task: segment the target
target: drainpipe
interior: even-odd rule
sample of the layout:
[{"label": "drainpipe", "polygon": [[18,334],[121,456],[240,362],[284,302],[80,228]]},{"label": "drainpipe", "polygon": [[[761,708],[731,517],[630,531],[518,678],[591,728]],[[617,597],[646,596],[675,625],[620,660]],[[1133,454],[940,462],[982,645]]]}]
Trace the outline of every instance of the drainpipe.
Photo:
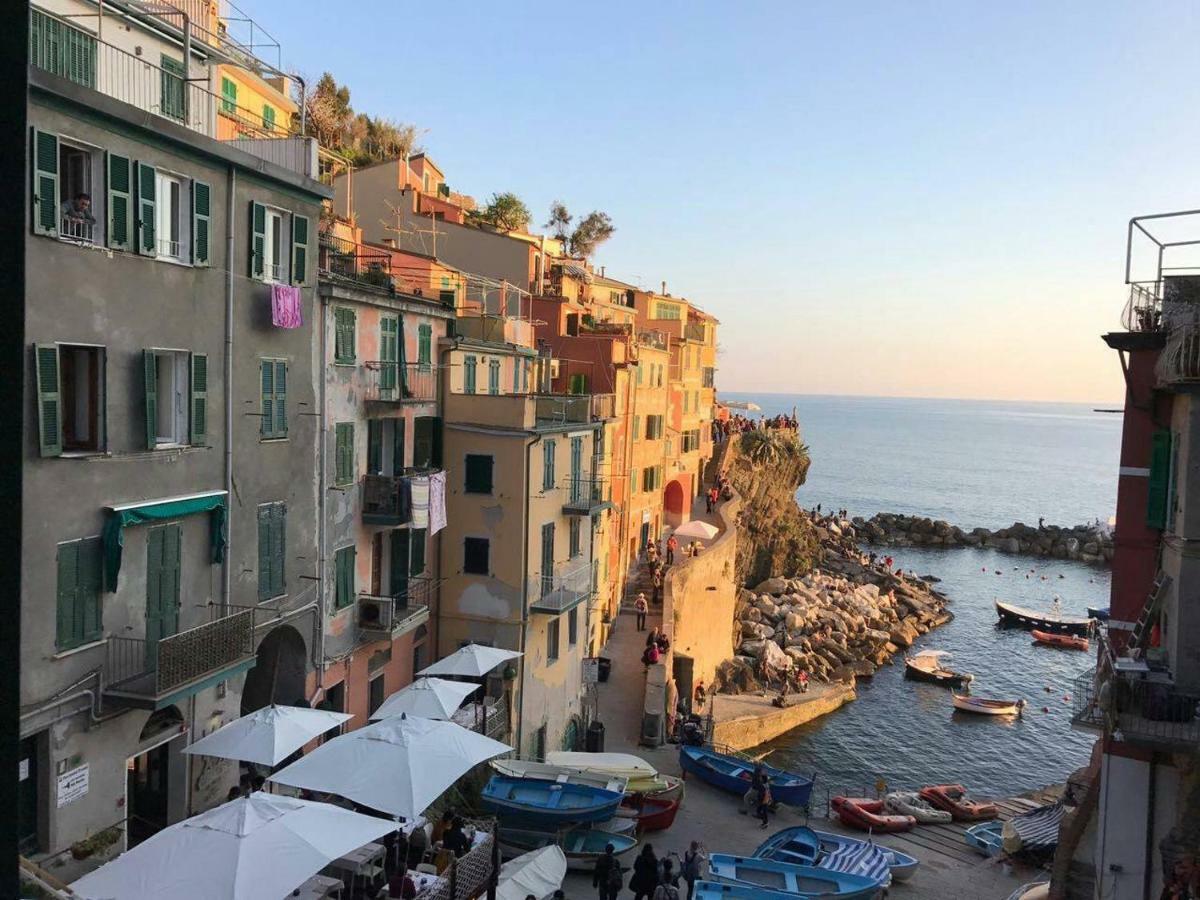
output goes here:
[{"label": "drainpipe", "polygon": [[520,693],[517,722],[516,748],[519,756],[521,751],[524,720],[524,702],[525,698],[524,685],[526,641],[526,635],[528,624],[528,595],[529,581],[528,577],[530,502],[531,488],[529,479],[531,470],[531,456],[533,448],[542,442],[542,434],[536,434],[533,441],[526,445],[523,479],[524,489],[524,500],[522,526],[521,557],[522,599],[519,647],[520,651],[518,677]]},{"label": "drainpipe", "polygon": [[183,116],[185,122],[189,122],[189,94],[188,87],[190,83],[191,50],[192,46],[190,18],[186,12],[180,10],[183,20],[183,53],[184,75],[182,97]]},{"label": "drainpipe", "polygon": [[226,493],[227,512],[225,517],[226,537],[226,549],[223,570],[222,599],[223,613],[227,613],[232,598],[232,570],[231,553],[233,529],[231,504],[233,496],[233,362],[234,340],[233,320],[235,221],[236,170],[231,164],[227,182],[226,217],[227,224],[226,247],[225,324],[225,359],[224,374],[225,436],[224,485]]},{"label": "drainpipe", "polygon": [[323,692],[323,679],[325,668],[324,637],[324,620],[327,561],[327,541],[328,531],[326,515],[327,495],[326,475],[327,463],[327,381],[325,373],[327,345],[326,326],[328,298],[317,289],[320,314],[318,318],[320,358],[318,464],[318,526],[317,603],[319,607],[315,632],[318,636],[319,650],[316,659],[316,688]]}]

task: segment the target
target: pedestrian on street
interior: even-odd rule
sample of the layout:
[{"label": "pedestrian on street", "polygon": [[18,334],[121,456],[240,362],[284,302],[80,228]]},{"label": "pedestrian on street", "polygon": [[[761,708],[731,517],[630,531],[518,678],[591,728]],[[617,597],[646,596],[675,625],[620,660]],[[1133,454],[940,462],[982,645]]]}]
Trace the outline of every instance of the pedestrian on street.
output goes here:
[{"label": "pedestrian on street", "polygon": [[647,601],[644,592],[639,592],[635,601],[636,623],[636,630],[640,632],[645,630],[646,619],[648,608]]},{"label": "pedestrian on street", "polygon": [[689,848],[684,855],[681,868],[683,877],[687,885],[687,900],[692,900],[695,882],[700,879],[706,855],[698,841],[692,841]]},{"label": "pedestrian on street", "polygon": [[673,533],[668,539],[666,545],[666,561],[667,565],[673,565],[675,553],[678,548],[678,543]]},{"label": "pedestrian on street", "polygon": [[764,776],[761,784],[757,791],[756,804],[756,812],[760,819],[760,828],[765,830],[768,826],[768,811],[772,801],[769,784],[769,777]]},{"label": "pedestrian on street", "polygon": [[634,900],[650,900],[659,882],[659,870],[658,861],[651,844],[647,843],[641,852],[636,858],[633,865],[633,874],[630,880],[630,888],[634,893]]},{"label": "pedestrian on street", "polygon": [[604,853],[596,862],[593,875],[593,887],[598,888],[598,900],[615,900],[622,888],[623,884],[622,871],[618,860],[614,855],[614,845],[610,843],[606,845]]},{"label": "pedestrian on street", "polygon": [[663,580],[661,572],[656,571],[653,578],[653,594],[652,601],[656,606],[662,603]]}]

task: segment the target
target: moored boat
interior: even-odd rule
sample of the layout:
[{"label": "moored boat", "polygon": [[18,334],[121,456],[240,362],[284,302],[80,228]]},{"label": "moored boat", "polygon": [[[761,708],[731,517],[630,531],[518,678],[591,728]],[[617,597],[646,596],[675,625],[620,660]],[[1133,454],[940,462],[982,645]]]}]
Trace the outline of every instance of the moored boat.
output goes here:
[{"label": "moored boat", "polygon": [[[770,889],[753,884],[733,883],[726,883],[705,880],[696,882],[693,896],[695,900],[796,900],[796,895]],[[828,896],[810,894],[806,897]]]},{"label": "moored boat", "polygon": [[737,856],[729,854],[714,853],[709,856],[709,879],[725,883],[754,886],[806,898],[839,898],[843,900],[871,900],[879,890],[879,881],[867,877],[808,866],[785,863],[762,858]]},{"label": "moored boat", "polygon": [[595,753],[575,751],[553,751],[546,754],[546,764],[556,766],[564,770],[616,778],[626,778],[626,793],[640,793],[661,798],[673,797],[682,794],[683,786],[680,778],[659,772],[648,762],[634,754],[616,753]]},{"label": "moored boat", "polygon": [[1051,633],[1033,629],[1031,635],[1035,644],[1060,648],[1087,651],[1089,647],[1089,638],[1073,635]]},{"label": "moored boat", "polygon": [[1001,716],[1020,715],[1025,704],[1024,700],[1009,700],[991,699],[966,695],[952,694],[953,705],[956,710],[968,713],[995,716]]},{"label": "moored boat", "polygon": [[890,792],[884,796],[884,807],[889,813],[912,816],[920,824],[944,824],[952,821],[952,816],[948,811],[937,809],[915,792]]},{"label": "moored boat", "polygon": [[626,796],[622,804],[622,810],[627,810],[635,814],[638,832],[665,830],[671,826],[681,805],[681,798],[663,799],[641,795]]},{"label": "moored boat", "polygon": [[815,778],[799,775],[709,748],[680,745],[679,762],[685,774],[694,774],[709,784],[732,793],[742,795],[750,788],[752,776],[757,764],[770,779],[770,792],[775,801],[797,807],[807,807]]},{"label": "moored boat", "polygon": [[1048,612],[1041,612],[996,600],[995,605],[1001,625],[1023,628],[1027,630],[1036,629],[1047,632],[1083,635],[1089,635],[1094,627],[1093,619],[1087,617],[1067,616],[1058,611]]},{"label": "moored boat", "polygon": [[627,779],[623,776],[576,770],[566,767],[533,761],[510,759],[491,760],[490,765],[498,774],[514,778],[534,779],[583,785],[625,794],[628,784]]},{"label": "moored boat", "polygon": [[1088,616],[1097,621],[1102,622],[1107,622],[1110,618],[1110,607],[1089,607],[1087,609]]},{"label": "moored boat", "polygon": [[852,798],[841,796],[832,797],[831,805],[843,824],[860,830],[881,833],[893,833],[911,830],[916,824],[914,816],[886,814],[882,801],[863,798]]},{"label": "moored boat", "polygon": [[504,857],[513,857],[554,844],[561,847],[567,859],[568,869],[592,871],[598,858],[603,855],[608,844],[613,844],[614,855],[619,858],[633,850],[637,845],[637,839],[629,835],[613,833],[592,828],[575,828],[560,832],[500,827],[499,832],[499,847]]},{"label": "moored boat", "polygon": [[905,658],[905,677],[913,680],[953,687],[957,687],[969,682],[974,678],[970,674],[955,671],[945,667],[944,663],[949,661],[950,654],[946,651],[924,650]]},{"label": "moored boat", "polygon": [[1003,823],[996,821],[986,821],[973,826],[967,829],[964,835],[966,843],[985,855],[990,857],[999,855],[1002,850],[1002,839]]},{"label": "moored boat", "polygon": [[484,787],[481,796],[482,803],[507,821],[523,821],[534,822],[540,825],[551,824],[600,822],[612,819],[623,797],[621,793],[579,784],[561,783],[540,779],[493,775]]},{"label": "moored boat", "polygon": [[[819,865],[819,860],[846,847],[866,846],[868,842],[851,836],[814,830],[806,826],[793,826],[777,832],[761,844],[753,853],[756,857],[803,865]],[[894,881],[905,881],[915,872],[920,862],[914,857],[892,848],[877,845],[889,859],[889,868]]]},{"label": "moored boat", "polygon": [[919,796],[935,807],[950,812],[955,821],[981,821],[995,818],[998,814],[998,808],[994,803],[974,800],[969,797],[965,788],[960,784],[945,784],[923,787],[919,792]]}]

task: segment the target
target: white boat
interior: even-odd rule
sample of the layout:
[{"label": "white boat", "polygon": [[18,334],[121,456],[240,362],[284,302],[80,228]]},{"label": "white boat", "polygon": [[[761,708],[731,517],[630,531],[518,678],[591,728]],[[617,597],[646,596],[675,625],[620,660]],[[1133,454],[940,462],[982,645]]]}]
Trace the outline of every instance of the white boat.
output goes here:
[{"label": "white boat", "polygon": [[638,756],[622,753],[593,753],[573,751],[555,751],[547,754],[546,764],[577,772],[608,777],[624,777],[627,781],[626,792],[663,795],[673,795],[682,790],[682,782],[678,777],[658,772],[653,765]]},{"label": "white boat", "polygon": [[944,824],[952,821],[952,816],[950,812],[936,809],[915,792],[892,792],[885,795],[884,804],[887,811],[895,814],[912,816],[920,824]]},{"label": "white boat", "polygon": [[558,783],[567,783],[585,785],[624,794],[627,789],[628,779],[619,775],[612,775],[601,772],[590,772],[547,763],[513,759],[497,759],[491,761],[490,765],[497,773],[511,777],[554,781]]},{"label": "white boat", "polygon": [[988,699],[963,695],[952,694],[954,709],[968,713],[998,716],[1020,715],[1025,705],[1025,700],[1006,700]]}]

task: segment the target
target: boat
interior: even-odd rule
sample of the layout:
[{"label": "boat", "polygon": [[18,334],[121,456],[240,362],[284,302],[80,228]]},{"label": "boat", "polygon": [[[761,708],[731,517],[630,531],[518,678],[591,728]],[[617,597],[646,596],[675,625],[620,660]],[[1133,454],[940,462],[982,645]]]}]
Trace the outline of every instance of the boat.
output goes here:
[{"label": "boat", "polygon": [[723,883],[753,886],[804,898],[838,898],[842,900],[871,900],[879,891],[879,881],[867,877],[761,858],[737,856],[731,854],[713,853],[708,859],[709,879]]},{"label": "boat", "polygon": [[993,857],[999,855],[1002,851],[1002,837],[1003,823],[996,821],[986,821],[973,826],[967,829],[964,835],[966,843],[986,856]]},{"label": "boat", "polygon": [[[803,865],[820,865],[820,860],[847,847],[867,846],[867,841],[841,834],[817,831],[806,826],[793,826],[780,830],[758,846],[753,855],[756,857]],[[919,860],[898,850],[875,844],[888,857],[891,876],[894,881],[906,881],[918,868]]]},{"label": "boat", "polygon": [[920,824],[944,824],[952,821],[952,816],[948,811],[937,809],[924,799],[916,792],[890,792],[884,796],[884,807],[889,813],[912,816]]},{"label": "boat", "polygon": [[770,791],[774,800],[791,806],[807,808],[815,778],[799,775],[706,747],[680,745],[679,764],[685,775],[694,774],[702,780],[714,786],[742,796],[750,787],[752,774],[757,766],[761,766],[764,773],[769,777]]},{"label": "boat", "polygon": [[1073,635],[1052,633],[1034,629],[1031,632],[1034,644],[1066,649],[1087,651],[1089,647],[1089,638]]},{"label": "boat", "polygon": [[1000,625],[1023,628],[1027,630],[1036,629],[1047,632],[1082,635],[1087,637],[1094,628],[1093,620],[1088,617],[1067,616],[1057,612],[1044,613],[996,600],[995,603]]},{"label": "boat", "polygon": [[511,759],[491,760],[490,765],[498,774],[514,778],[525,778],[583,785],[621,793],[626,793],[628,783],[626,777],[574,770],[570,768],[532,761]]},{"label": "boat", "polygon": [[1093,619],[1100,622],[1107,622],[1110,618],[1110,607],[1089,607],[1087,609],[1088,616]]},{"label": "boat", "polygon": [[649,763],[637,755],[621,753],[594,753],[575,751],[552,751],[547,754],[546,763],[565,770],[602,776],[626,778],[626,793],[640,793],[664,799],[682,794],[683,784],[680,778],[659,772]]},{"label": "boat", "polygon": [[1028,883],[1015,890],[1006,900],[1045,900],[1049,895],[1049,882],[1045,881]]},{"label": "boat", "polygon": [[632,835],[636,834],[638,823],[636,816],[623,815],[620,809],[618,815],[613,818],[603,822],[592,823],[590,827],[594,830],[601,831],[613,834]]},{"label": "boat", "polygon": [[976,714],[998,716],[1020,715],[1025,704],[1024,700],[1005,700],[976,697],[954,693],[952,699],[954,708],[959,711]]},{"label": "boat", "polygon": [[955,821],[981,821],[995,818],[998,814],[998,809],[995,803],[975,801],[969,797],[963,784],[947,784],[923,787],[919,792],[919,796],[935,807],[950,812]]},{"label": "boat", "polygon": [[852,798],[841,796],[832,797],[831,806],[843,824],[860,830],[883,833],[905,832],[912,829],[918,821],[912,815],[894,815],[885,813],[883,801],[861,798]]},{"label": "boat", "polygon": [[629,835],[617,834],[592,828],[575,828],[560,832],[500,827],[498,842],[502,855],[509,858],[551,845],[556,844],[564,851],[569,869],[591,872],[608,844],[613,844],[614,855],[619,858],[633,850],[637,845],[637,839]]},{"label": "boat", "polygon": [[958,687],[974,679],[970,674],[954,671],[944,667],[942,663],[948,660],[950,654],[946,651],[924,650],[911,656],[905,656],[905,677],[913,680],[953,687]]},{"label": "boat", "polygon": [[659,798],[634,795],[625,798],[622,804],[622,810],[628,810],[635,814],[638,832],[666,830],[672,825],[681,804],[681,798]]},{"label": "boat", "polygon": [[493,775],[484,787],[481,796],[482,803],[507,821],[536,821],[539,825],[571,823],[585,823],[605,821],[614,817],[623,795],[618,792],[582,785],[538,779]]},{"label": "boat", "polygon": [[[796,900],[796,895],[770,890],[757,885],[737,883],[723,883],[712,881],[696,881],[693,897],[696,900]],[[808,897],[829,896],[809,894]]]}]

